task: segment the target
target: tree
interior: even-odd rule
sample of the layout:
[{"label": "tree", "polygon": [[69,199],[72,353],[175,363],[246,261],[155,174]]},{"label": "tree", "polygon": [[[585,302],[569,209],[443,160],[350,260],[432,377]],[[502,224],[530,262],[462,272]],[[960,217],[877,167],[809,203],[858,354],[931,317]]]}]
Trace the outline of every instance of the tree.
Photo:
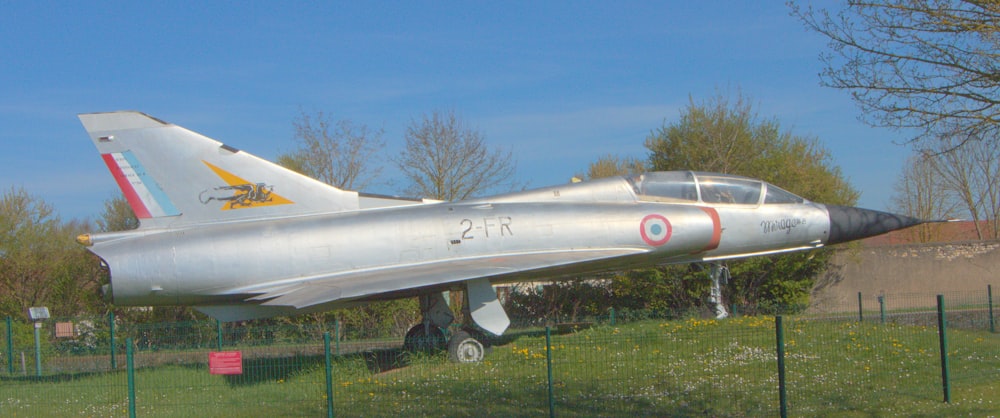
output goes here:
[{"label": "tree", "polygon": [[[980,141],[966,142],[964,146],[957,146],[964,139],[942,138],[921,152],[930,164],[946,192],[969,213],[976,226],[979,239],[990,238],[998,238],[1000,230],[997,220],[1000,215],[1000,150],[995,143]],[[990,230],[984,232],[979,220],[993,220]]]},{"label": "tree", "polygon": [[890,0],[877,2],[850,0],[844,9],[832,14],[824,9],[804,8],[791,4],[792,15],[799,18],[807,28],[825,36],[832,52],[820,56],[825,66],[821,74],[822,83],[827,86],[848,90],[863,112],[862,120],[874,126],[897,128],[916,128],[919,132],[916,138],[932,139],[940,137],[963,138],[956,146],[974,139],[996,139],[1000,125],[1000,97],[996,94],[1000,81],[1000,4],[994,0]]},{"label": "tree", "polygon": [[691,100],[676,124],[664,125],[650,134],[645,145],[650,151],[650,164],[654,170],[692,170],[734,174],[757,178],[770,182],[811,200],[832,204],[850,205],[857,200],[858,194],[842,176],[840,169],[833,165],[830,153],[815,139],[783,132],[777,120],[760,118],[746,97],[738,93],[734,101],[721,94],[699,105]]},{"label": "tree", "polygon": [[486,143],[484,135],[474,129],[468,128],[460,121],[453,111],[447,112],[434,111],[429,115],[424,115],[421,120],[412,121],[405,134],[405,148],[394,161],[410,183],[405,192],[411,195],[449,201],[465,199],[480,193],[496,190],[514,190],[518,185],[514,179],[516,167],[511,151],[498,148],[490,148]]},{"label": "tree", "polygon": [[527,285],[521,285],[515,286],[515,291],[511,292],[507,300],[505,308],[509,315],[516,318],[529,318],[533,321],[543,322],[547,320],[554,319],[563,321],[576,322],[583,317],[603,316],[607,314],[607,308],[611,300],[611,293],[610,288],[602,283],[596,283],[592,280],[571,280],[569,281],[554,281],[547,284],[538,289],[534,289]]},{"label": "tree", "polygon": [[384,147],[383,130],[371,130],[365,125],[357,125],[349,120],[331,121],[330,117],[322,112],[311,115],[301,111],[300,115],[292,122],[295,132],[294,139],[298,146],[297,150],[289,154],[280,155],[277,160],[279,164],[339,188],[351,190],[359,190],[369,186],[382,169],[374,165],[378,152]]},{"label": "tree", "polygon": [[97,222],[98,227],[101,232],[125,231],[135,229],[139,227],[139,221],[126,199],[122,195],[111,199],[105,200],[104,205],[104,210]]},{"label": "tree", "polygon": [[107,282],[107,271],[101,265],[100,258],[91,253],[73,239],[76,237],[93,229],[89,222],[73,220],[60,223],[52,239],[58,242],[58,254],[42,254],[49,264],[48,283],[51,292],[47,302],[52,309],[53,314],[59,316],[68,316],[84,314],[104,314],[107,310],[107,305],[101,292],[101,285]]},{"label": "tree", "polygon": [[[653,170],[693,170],[734,174],[763,179],[811,200],[830,204],[853,205],[859,195],[842,176],[839,168],[833,165],[829,153],[816,139],[798,136],[782,130],[777,120],[760,118],[746,97],[738,93],[734,100],[719,94],[705,103],[697,104],[692,100],[677,123],[663,126],[650,134],[645,145],[650,151],[650,165]],[[736,304],[769,311],[774,307],[805,306],[815,277],[825,266],[828,257],[822,252],[809,252],[748,259],[729,263],[733,278],[728,289],[729,299]],[[674,266],[673,275],[692,275],[689,270]]]},{"label": "tree", "polygon": [[20,189],[12,188],[0,197],[0,315],[6,315],[26,317],[28,308],[34,306],[48,306],[54,316],[67,316],[93,311],[101,304],[98,295],[100,271],[98,260],[73,239],[89,227],[81,222],[62,223],[48,204]]},{"label": "tree", "polygon": [[622,176],[637,175],[646,171],[646,167],[645,160],[629,157],[621,157],[609,154],[599,158],[599,159],[589,165],[585,178],[590,179],[604,178],[615,176]]},{"label": "tree", "polygon": [[[896,182],[892,199],[894,212],[921,219],[945,219],[951,216],[956,205],[947,192],[946,187],[937,171],[935,156],[918,154],[909,158]],[[914,242],[931,242],[939,238],[939,224],[923,224],[903,232],[912,235]]]}]

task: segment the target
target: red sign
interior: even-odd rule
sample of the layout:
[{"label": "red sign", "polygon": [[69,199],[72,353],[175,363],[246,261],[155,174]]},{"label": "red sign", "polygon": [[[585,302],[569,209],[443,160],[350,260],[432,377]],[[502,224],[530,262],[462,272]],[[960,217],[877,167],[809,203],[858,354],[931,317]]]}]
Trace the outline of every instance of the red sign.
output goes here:
[{"label": "red sign", "polygon": [[242,356],[240,351],[226,351],[222,352],[209,352],[209,368],[210,374],[231,375],[242,374]]}]

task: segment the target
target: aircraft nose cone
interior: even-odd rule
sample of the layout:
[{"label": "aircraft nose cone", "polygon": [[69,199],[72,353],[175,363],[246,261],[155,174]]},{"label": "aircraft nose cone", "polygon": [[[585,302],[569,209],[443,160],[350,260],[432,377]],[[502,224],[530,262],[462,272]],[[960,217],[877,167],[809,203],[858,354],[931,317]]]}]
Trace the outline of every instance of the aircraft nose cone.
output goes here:
[{"label": "aircraft nose cone", "polygon": [[861,239],[924,223],[924,221],[912,217],[853,207],[827,205],[830,221],[829,237],[826,244],[834,244]]}]

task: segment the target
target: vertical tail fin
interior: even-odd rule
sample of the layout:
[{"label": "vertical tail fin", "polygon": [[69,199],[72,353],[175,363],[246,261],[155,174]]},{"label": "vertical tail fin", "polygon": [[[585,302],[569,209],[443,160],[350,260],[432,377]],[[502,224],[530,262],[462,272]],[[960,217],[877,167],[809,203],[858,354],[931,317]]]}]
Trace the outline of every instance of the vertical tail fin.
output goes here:
[{"label": "vertical tail fin", "polygon": [[143,227],[166,227],[211,222],[288,216],[359,209],[357,192],[344,191],[307,177],[178,126],[164,122],[139,112],[121,112],[80,114],[80,119]]}]

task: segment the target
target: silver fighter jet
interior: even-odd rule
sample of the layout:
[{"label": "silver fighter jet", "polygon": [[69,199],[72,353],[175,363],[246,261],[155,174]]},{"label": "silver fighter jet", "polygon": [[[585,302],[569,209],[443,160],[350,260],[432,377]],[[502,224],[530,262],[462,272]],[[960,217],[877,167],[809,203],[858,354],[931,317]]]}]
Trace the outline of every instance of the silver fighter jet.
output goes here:
[{"label": "silver fighter jet", "polygon": [[460,362],[481,360],[483,331],[500,336],[510,324],[492,286],[505,283],[577,277],[591,273],[673,263],[712,262],[713,296],[719,317],[727,315],[719,300],[720,260],[811,249],[879,234],[921,223],[916,219],[863,209],[815,204],[766,182],[738,176],[685,171],[648,173],[634,178],[616,177],[454,202],[423,201],[369,195],[337,189],[191,131],[138,112],[88,113],[78,116],[140,221],[138,230],[84,235],[77,239],[104,260],[111,273],[110,294],[117,305],[190,305],[220,320],[229,321],[322,311],[396,298],[419,297],[423,320],[408,332],[404,344],[410,348],[444,344],[444,331],[454,320],[442,292],[464,289],[470,323],[447,342],[449,350]]}]

